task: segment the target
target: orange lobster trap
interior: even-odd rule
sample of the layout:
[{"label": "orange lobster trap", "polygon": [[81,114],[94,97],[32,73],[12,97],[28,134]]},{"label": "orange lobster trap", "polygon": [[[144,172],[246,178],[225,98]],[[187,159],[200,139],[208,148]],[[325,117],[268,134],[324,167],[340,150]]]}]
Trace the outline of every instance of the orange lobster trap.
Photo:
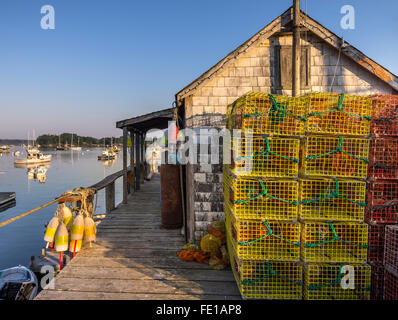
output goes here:
[{"label": "orange lobster trap", "polygon": [[347,135],[364,136],[369,135],[370,131],[371,111],[371,99],[367,97],[352,95],[331,93],[311,92],[302,98],[306,98],[307,110],[306,132],[317,134],[328,134]]},{"label": "orange lobster trap", "polygon": [[384,286],[384,266],[382,265],[372,265],[371,268],[371,300],[383,300]]},{"label": "orange lobster trap", "polygon": [[368,177],[378,179],[391,179],[398,180],[398,138],[372,138],[370,142],[369,160]]},{"label": "orange lobster trap", "polygon": [[308,136],[305,141],[304,150],[302,160],[303,165],[300,171],[305,175],[318,177],[321,176],[339,177],[352,178],[366,178],[369,160],[368,158],[369,148],[369,139],[360,138],[327,137],[325,136]]},{"label": "orange lobster trap", "polygon": [[382,265],[384,260],[384,256],[385,234],[385,224],[369,224],[368,231],[368,263],[371,263],[373,265]]},{"label": "orange lobster trap", "polygon": [[244,299],[267,299],[302,300],[302,287],[303,275],[302,267],[298,262],[265,261],[245,260],[238,259],[229,239],[227,241],[232,270],[240,292]]},{"label": "orange lobster trap", "polygon": [[366,193],[366,183],[361,181],[353,180],[310,179],[302,179],[300,182],[300,197],[299,216],[302,221],[309,221],[313,220],[322,221],[343,221],[362,222],[364,219],[366,203],[365,199]]},{"label": "orange lobster trap", "polygon": [[304,222],[302,229],[302,237],[301,242],[302,256],[302,260],[308,263],[365,263],[367,260],[368,236],[368,226],[364,223],[356,223],[338,222],[334,223],[314,222]]},{"label": "orange lobster trap", "polygon": [[386,180],[382,181],[378,180],[376,181],[372,181],[368,183],[367,194],[367,202],[366,219],[372,223],[398,223],[398,182],[396,181]]},{"label": "orange lobster trap", "polygon": [[304,100],[299,97],[294,98],[286,96],[268,94],[256,92],[248,92],[247,94],[239,98],[232,104],[227,107],[227,128],[231,130],[235,129],[252,130],[254,134],[271,134],[289,136],[300,135],[304,133],[305,109],[306,108]]},{"label": "orange lobster trap", "polygon": [[[356,264],[352,265],[334,264],[309,264],[304,266],[304,300],[370,300],[371,284],[371,266],[364,264],[365,265]],[[344,275],[350,272],[353,276],[351,282],[347,284]]]},{"label": "orange lobster trap", "polygon": [[244,176],[265,176],[269,178],[279,177],[292,178],[298,176],[299,153],[300,143],[300,139],[288,138],[278,138],[261,136],[244,135],[240,137],[234,137],[231,141],[231,146],[226,146],[231,152],[231,165],[227,165],[235,175]]},{"label": "orange lobster trap", "polygon": [[239,219],[232,214],[228,209],[226,215],[226,225],[228,234],[230,235],[231,243],[239,259],[248,260],[286,261],[300,261],[300,247],[301,225],[297,222],[276,221],[249,219]]},{"label": "orange lobster trap", "polygon": [[373,135],[382,137],[385,136],[398,136],[398,95],[373,95],[372,98],[372,111],[371,132]]},{"label": "orange lobster trap", "polygon": [[225,204],[229,206],[231,211],[240,219],[259,219],[282,220],[287,220],[291,221],[297,219],[298,215],[298,200],[299,186],[297,181],[291,180],[269,180],[251,177],[236,176],[226,167],[223,168],[224,198]]}]

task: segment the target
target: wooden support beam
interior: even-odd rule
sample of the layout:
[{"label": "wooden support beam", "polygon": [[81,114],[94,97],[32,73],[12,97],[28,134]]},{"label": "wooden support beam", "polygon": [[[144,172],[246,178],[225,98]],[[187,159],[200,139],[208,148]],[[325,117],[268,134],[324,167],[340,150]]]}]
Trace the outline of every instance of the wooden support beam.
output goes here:
[{"label": "wooden support beam", "polygon": [[136,190],[140,190],[141,170],[141,160],[140,149],[141,141],[140,134],[138,133],[136,133],[136,173],[135,178],[136,176]]},{"label": "wooden support beam", "polygon": [[300,67],[301,55],[300,32],[300,0],[293,0],[293,44],[292,48],[293,52],[292,57],[292,96],[296,96],[300,95]]},{"label": "wooden support beam", "polygon": [[123,130],[123,204],[127,204],[127,198],[128,194],[127,185],[127,136],[128,130],[127,132],[127,127],[124,127]]},{"label": "wooden support beam", "polygon": [[133,173],[134,181],[133,185],[132,185],[134,192],[136,191],[135,178],[135,158],[134,151],[135,135],[133,131],[130,131],[131,140],[130,157],[130,167]]},{"label": "wooden support beam", "polygon": [[105,189],[106,210],[106,213],[109,214],[115,207],[115,183],[113,182],[109,184],[108,184]]}]

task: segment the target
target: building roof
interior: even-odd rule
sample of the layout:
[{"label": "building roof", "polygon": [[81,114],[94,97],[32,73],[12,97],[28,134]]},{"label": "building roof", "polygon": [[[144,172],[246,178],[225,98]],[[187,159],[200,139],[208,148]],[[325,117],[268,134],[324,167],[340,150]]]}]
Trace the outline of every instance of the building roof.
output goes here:
[{"label": "building roof", "polygon": [[170,109],[165,109],[128,119],[119,121],[116,123],[116,127],[119,128],[128,127],[128,129],[133,129],[138,130],[144,132],[154,128],[159,129],[164,129],[168,127],[168,122],[174,118],[174,112],[175,108],[168,108]]},{"label": "building roof", "polygon": [[[230,53],[224,58],[176,94],[176,100],[179,106],[184,98],[192,94],[229,65],[242,55],[252,46],[270,37],[278,32],[285,31],[290,31],[293,19],[293,7],[291,7],[262,29],[247,41]],[[341,52],[352,60],[389,85],[398,92],[398,77],[351,45],[316,21],[301,11],[300,21],[302,26],[319,37],[327,43]]]}]

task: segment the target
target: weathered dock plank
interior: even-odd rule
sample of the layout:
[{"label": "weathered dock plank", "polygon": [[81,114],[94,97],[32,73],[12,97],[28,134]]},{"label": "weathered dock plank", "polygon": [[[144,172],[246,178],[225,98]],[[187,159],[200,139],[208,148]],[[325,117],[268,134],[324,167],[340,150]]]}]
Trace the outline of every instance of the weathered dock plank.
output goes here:
[{"label": "weathered dock plank", "polygon": [[41,300],[65,300],[76,299],[80,300],[103,299],[147,299],[156,300],[160,299],[171,300],[179,299],[190,300],[203,299],[201,300],[216,299],[222,300],[241,299],[231,270],[216,271],[211,269],[209,265],[182,261],[177,256],[177,251],[181,250],[184,244],[184,240],[179,230],[166,230],[161,227],[159,186],[159,178],[155,176],[153,180],[142,185],[140,191],[130,195],[128,203],[120,205],[103,219],[98,227],[97,242],[82,249],[77,255],[58,275],[55,280],[55,288],[42,291],[36,299]]}]

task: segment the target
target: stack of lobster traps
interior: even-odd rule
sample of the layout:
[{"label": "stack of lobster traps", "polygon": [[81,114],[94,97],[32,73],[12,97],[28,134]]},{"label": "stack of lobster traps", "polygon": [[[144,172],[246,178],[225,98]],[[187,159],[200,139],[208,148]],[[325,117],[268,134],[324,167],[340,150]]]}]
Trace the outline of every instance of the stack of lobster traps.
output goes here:
[{"label": "stack of lobster traps", "polygon": [[232,139],[223,146],[232,152],[230,164],[224,165],[223,174],[226,225],[231,264],[239,288],[243,298],[280,299],[370,299],[370,267],[367,263],[368,225],[364,222],[366,203],[366,182],[368,167],[371,98],[329,93],[312,93],[295,98],[250,92],[227,107],[227,126],[231,131]]},{"label": "stack of lobster traps", "polygon": [[370,147],[369,162],[367,197],[366,220],[369,225],[369,238],[368,261],[372,266],[372,300],[393,299],[392,293],[395,287],[395,299],[397,299],[398,293],[397,287],[398,281],[398,263],[395,265],[388,259],[391,255],[394,245],[398,240],[392,236],[394,227],[389,225],[396,225],[398,222],[398,96],[388,95],[374,95],[372,100],[371,143]]}]

